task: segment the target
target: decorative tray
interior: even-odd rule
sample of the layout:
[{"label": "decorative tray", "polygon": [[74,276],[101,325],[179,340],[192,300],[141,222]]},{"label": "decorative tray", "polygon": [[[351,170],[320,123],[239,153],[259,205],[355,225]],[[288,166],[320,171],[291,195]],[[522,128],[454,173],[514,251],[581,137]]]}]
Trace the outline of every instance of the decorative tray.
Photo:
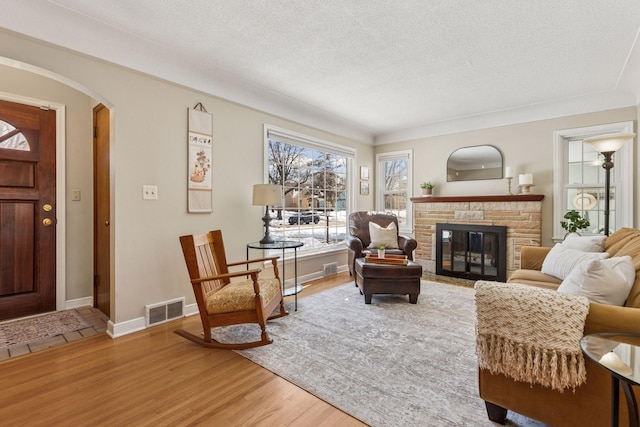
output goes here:
[{"label": "decorative tray", "polygon": [[393,265],[408,265],[408,260],[406,255],[387,255],[383,258],[379,258],[376,254],[369,254],[365,256],[365,263],[371,263]]}]

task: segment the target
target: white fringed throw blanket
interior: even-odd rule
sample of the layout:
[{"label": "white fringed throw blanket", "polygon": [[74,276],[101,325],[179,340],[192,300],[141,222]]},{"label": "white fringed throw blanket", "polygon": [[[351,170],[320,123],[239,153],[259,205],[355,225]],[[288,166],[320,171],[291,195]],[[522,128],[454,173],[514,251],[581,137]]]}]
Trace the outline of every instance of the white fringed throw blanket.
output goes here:
[{"label": "white fringed throw blanket", "polygon": [[584,324],[589,308],[588,300],[584,297],[567,294],[520,284],[479,281],[475,283],[477,320],[476,333],[476,351],[480,368],[487,369],[492,373],[499,373],[518,381],[545,386],[562,392],[568,388],[574,389],[586,381],[586,374],[583,355],[580,346],[580,340],[583,335]]}]

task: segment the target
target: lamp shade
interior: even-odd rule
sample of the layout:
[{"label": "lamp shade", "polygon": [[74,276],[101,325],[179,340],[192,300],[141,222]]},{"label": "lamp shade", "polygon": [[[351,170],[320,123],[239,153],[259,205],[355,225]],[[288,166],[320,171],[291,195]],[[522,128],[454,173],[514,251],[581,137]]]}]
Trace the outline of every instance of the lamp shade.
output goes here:
[{"label": "lamp shade", "polygon": [[255,184],[253,187],[253,206],[281,206],[282,202],[282,197],[281,188],[279,185],[271,184]]},{"label": "lamp shade", "polygon": [[626,142],[634,137],[636,133],[617,133],[615,134],[609,134],[592,137],[584,139],[584,142],[591,144],[593,148],[597,151],[601,153],[610,152],[614,152],[623,146]]}]

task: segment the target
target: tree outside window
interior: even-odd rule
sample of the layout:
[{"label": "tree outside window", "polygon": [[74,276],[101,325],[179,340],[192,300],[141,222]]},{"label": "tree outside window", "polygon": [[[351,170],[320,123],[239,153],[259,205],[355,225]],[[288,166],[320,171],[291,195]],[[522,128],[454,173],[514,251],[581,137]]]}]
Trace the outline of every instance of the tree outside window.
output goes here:
[{"label": "tree outside window", "polygon": [[284,198],[284,206],[277,211],[277,219],[272,222],[272,233],[277,239],[300,240],[305,243],[303,250],[319,249],[336,246],[345,241],[346,229],[348,185],[348,158],[343,155],[269,138],[267,142],[268,146],[268,182],[282,186]]}]

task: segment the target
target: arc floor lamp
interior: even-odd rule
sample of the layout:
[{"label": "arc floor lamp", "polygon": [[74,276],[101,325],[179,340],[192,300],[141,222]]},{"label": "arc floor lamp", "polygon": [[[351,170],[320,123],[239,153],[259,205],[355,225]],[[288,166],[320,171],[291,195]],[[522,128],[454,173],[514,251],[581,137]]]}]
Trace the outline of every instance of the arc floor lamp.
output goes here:
[{"label": "arc floor lamp", "polygon": [[626,142],[635,137],[635,133],[616,133],[597,136],[584,139],[584,142],[591,144],[593,148],[604,156],[604,161],[602,166],[605,170],[605,195],[604,218],[604,233],[607,237],[609,233],[610,199],[611,186],[610,179],[610,172],[614,165],[612,158],[613,154],[625,144]]}]

